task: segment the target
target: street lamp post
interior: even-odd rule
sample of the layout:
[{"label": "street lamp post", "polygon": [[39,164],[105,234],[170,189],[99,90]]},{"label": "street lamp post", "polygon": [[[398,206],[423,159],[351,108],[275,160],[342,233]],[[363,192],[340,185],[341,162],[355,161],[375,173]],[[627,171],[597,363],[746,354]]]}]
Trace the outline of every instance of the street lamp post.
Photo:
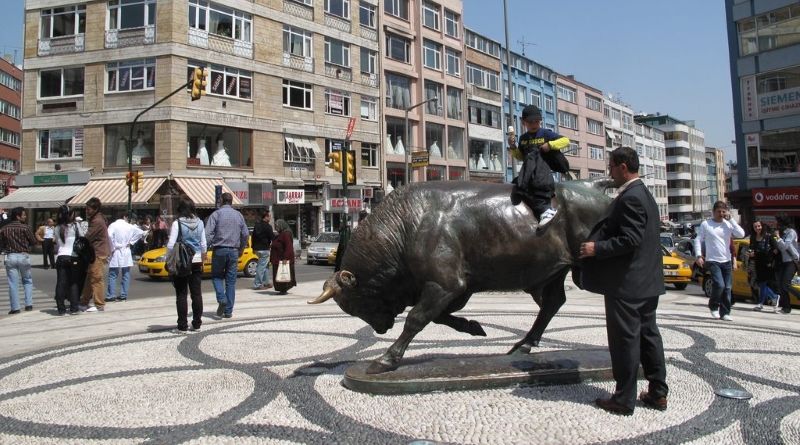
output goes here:
[{"label": "street lamp post", "polygon": [[411,149],[412,145],[410,142],[410,138],[409,119],[408,115],[410,111],[429,102],[434,102],[438,104],[439,97],[434,97],[409,107],[405,108],[405,134],[407,147],[405,151],[405,185],[410,184],[410,173],[409,152]]}]

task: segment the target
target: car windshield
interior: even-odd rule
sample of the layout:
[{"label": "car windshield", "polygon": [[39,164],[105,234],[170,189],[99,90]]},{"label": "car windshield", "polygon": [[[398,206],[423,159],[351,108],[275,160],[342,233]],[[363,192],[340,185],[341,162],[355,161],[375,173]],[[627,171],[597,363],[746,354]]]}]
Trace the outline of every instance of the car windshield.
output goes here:
[{"label": "car windshield", "polygon": [[662,254],[664,256],[671,256],[670,252],[663,246],[661,246]]},{"label": "car windshield", "polygon": [[666,247],[672,247],[674,246],[673,241],[673,239],[669,236],[661,236],[660,239],[661,244]]},{"label": "car windshield", "polygon": [[337,233],[322,233],[316,238],[315,242],[326,243],[338,243],[339,241],[339,234]]}]

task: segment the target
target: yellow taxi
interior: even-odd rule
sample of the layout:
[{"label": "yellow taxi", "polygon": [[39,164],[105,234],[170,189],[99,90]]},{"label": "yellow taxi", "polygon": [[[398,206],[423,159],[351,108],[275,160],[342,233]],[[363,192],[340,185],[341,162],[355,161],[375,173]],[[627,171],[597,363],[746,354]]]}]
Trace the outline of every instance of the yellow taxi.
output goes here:
[{"label": "yellow taxi", "polygon": [[[736,300],[754,300],[757,294],[757,290],[752,289],[748,280],[747,265],[747,261],[749,246],[749,239],[733,239],[736,258],[737,269],[732,272],[732,297]],[[796,274],[793,279],[790,289],[790,301],[791,305],[800,305],[800,277]],[[708,273],[704,273],[700,279],[700,283],[706,296],[710,298],[712,291],[712,282]]]},{"label": "yellow taxi", "polygon": [[667,284],[673,284],[677,290],[684,290],[691,281],[692,271],[690,265],[683,260],[676,253],[668,251],[663,245],[661,246],[662,255],[664,282]]},{"label": "yellow taxi", "polygon": [[[165,268],[165,263],[167,251],[165,247],[150,250],[144,253],[138,262],[138,267],[140,272],[147,275],[152,279],[165,278],[169,276]],[[243,253],[239,258],[237,267],[239,272],[244,274],[247,278],[255,275],[258,261],[258,257],[253,251],[251,247],[251,239],[248,237],[248,244]],[[203,269],[203,275],[211,275],[211,263],[204,258]]]}]

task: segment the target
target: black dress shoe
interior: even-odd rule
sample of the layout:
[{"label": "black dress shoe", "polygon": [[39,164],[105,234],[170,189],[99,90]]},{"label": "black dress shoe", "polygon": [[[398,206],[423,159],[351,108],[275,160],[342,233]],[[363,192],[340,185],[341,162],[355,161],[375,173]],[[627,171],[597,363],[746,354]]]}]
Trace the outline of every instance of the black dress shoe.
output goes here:
[{"label": "black dress shoe", "polygon": [[220,303],[218,303],[218,307],[216,313],[217,316],[221,317],[223,314],[226,307],[226,304]]},{"label": "black dress shoe", "polygon": [[618,403],[611,398],[605,399],[598,398],[594,401],[598,407],[613,414],[628,416],[633,415],[633,409],[627,407]]},{"label": "black dress shoe", "polygon": [[640,393],[639,398],[643,403],[646,407],[661,411],[665,411],[667,408],[667,398],[663,396],[661,397],[652,397],[649,392],[645,391]]},{"label": "black dress shoe", "polygon": [[31,311],[33,310],[33,306],[32,305],[30,306],[25,306],[25,311]]},{"label": "black dress shoe", "polygon": [[20,313],[20,310],[18,309],[16,310],[10,310],[8,313],[9,315],[18,314]]}]

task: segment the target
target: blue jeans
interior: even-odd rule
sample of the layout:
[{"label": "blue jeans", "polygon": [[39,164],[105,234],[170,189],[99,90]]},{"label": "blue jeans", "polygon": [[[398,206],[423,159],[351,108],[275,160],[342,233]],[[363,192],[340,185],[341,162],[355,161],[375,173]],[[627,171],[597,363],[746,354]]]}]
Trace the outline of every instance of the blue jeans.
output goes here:
[{"label": "blue jeans", "polygon": [[709,303],[710,310],[719,310],[721,316],[730,314],[731,308],[732,269],[732,265],[731,261],[723,263],[707,261],[704,265],[711,275],[712,283],[712,294]]},{"label": "blue jeans", "polygon": [[258,288],[264,285],[269,285],[271,280],[268,271],[268,267],[270,254],[270,250],[261,250],[256,252],[259,258],[257,266],[257,270],[255,275],[253,284],[254,288]]},{"label": "blue jeans", "polygon": [[759,299],[758,304],[762,305],[766,304],[767,300],[771,300],[776,302],[777,307],[777,302],[780,296],[777,294],[769,287],[768,282],[764,281],[766,282],[761,282],[757,283],[759,287]]},{"label": "blue jeans", "polygon": [[119,295],[119,299],[127,299],[129,287],[130,273],[130,267],[110,267],[108,273],[108,282],[106,296],[106,300],[111,300],[115,299],[116,283],[117,278],[121,270],[121,287]]},{"label": "blue jeans", "polygon": [[20,310],[18,295],[18,287],[21,278],[24,289],[25,306],[33,306],[32,293],[33,283],[31,273],[31,267],[30,258],[27,253],[9,253],[6,258],[5,266],[8,279],[10,303],[11,310]]},{"label": "blue jeans", "polygon": [[231,248],[215,248],[213,251],[211,272],[213,286],[215,290],[217,302],[226,306],[224,314],[232,314],[235,300],[235,288],[237,273],[239,250]]}]

